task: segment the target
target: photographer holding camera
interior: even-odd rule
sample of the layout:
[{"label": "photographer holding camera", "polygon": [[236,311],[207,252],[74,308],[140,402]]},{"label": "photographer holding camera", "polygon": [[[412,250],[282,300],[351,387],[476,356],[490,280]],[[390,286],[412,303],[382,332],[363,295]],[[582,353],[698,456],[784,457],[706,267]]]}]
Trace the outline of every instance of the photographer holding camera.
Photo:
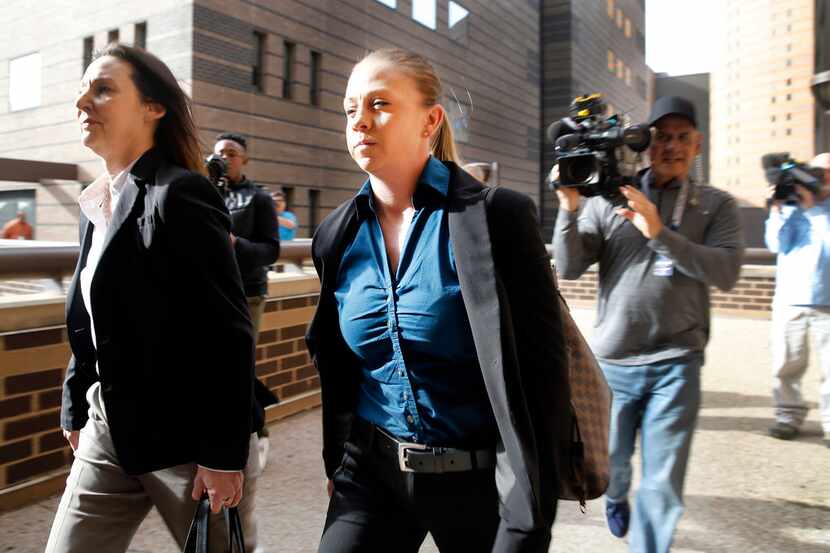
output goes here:
[{"label": "photographer holding camera", "polygon": [[665,553],[670,549],[676,524],[683,513],[682,491],[691,442],[701,399],[700,374],[710,330],[709,285],[731,290],[739,276],[743,246],[736,202],[727,192],[690,180],[690,170],[702,144],[693,105],[681,97],[662,97],[655,102],[648,122],[653,134],[649,151],[651,166],[638,174],[632,185],[619,187],[620,198],[607,194],[593,195],[582,205],[577,187],[558,186],[560,205],[554,237],[554,262],[563,279],[578,279],[592,264],[599,262],[598,315],[591,345],[613,392],[609,450],[612,478],[606,493],[606,516],[611,534],[621,538],[628,532],[631,513],[628,500],[632,472],[631,463],[638,428],[642,436],[643,478],[633,508],[630,544],[631,552]]},{"label": "photographer holding camera", "polygon": [[[798,435],[808,410],[801,393],[801,382],[809,363],[807,332],[811,332],[814,347],[818,348],[822,379],[820,405],[824,444],[830,448],[830,154],[824,152],[811,162],[812,169],[819,169],[820,179],[790,160],[778,163],[779,173],[770,179],[774,184],[770,188],[770,209],[765,231],[765,241],[769,249],[777,255],[776,287],[773,304],[771,345],[774,383],[775,423],[769,430],[770,436],[789,441]],[[778,154],[765,155],[765,166],[769,157]]]},{"label": "photographer holding camera", "polygon": [[[280,246],[275,206],[270,194],[245,177],[242,171],[248,161],[247,142],[243,136],[233,133],[221,133],[216,138],[213,155],[208,158],[207,163],[211,182],[217,187],[231,216],[231,229],[230,238],[241,275],[243,286],[253,325],[254,341],[258,335],[267,295],[267,267],[275,262],[279,256]],[[278,399],[259,379],[255,379],[253,388],[255,404],[252,429],[258,436],[258,455],[251,455],[245,469],[246,491],[249,499],[240,509],[244,535],[255,540],[257,532],[253,510],[257,479],[265,467],[269,445],[268,432],[265,424],[264,407],[278,403]],[[263,549],[259,548],[253,553],[260,553]]]},{"label": "photographer holding camera", "polygon": [[267,291],[267,267],[278,259],[280,248],[276,210],[270,194],[246,178],[242,171],[248,161],[247,142],[243,136],[233,133],[221,133],[216,138],[213,154],[225,160],[225,172],[224,179],[227,184],[221,183],[218,187],[232,218],[231,239],[239,266],[255,332],[257,333],[264,308]]}]

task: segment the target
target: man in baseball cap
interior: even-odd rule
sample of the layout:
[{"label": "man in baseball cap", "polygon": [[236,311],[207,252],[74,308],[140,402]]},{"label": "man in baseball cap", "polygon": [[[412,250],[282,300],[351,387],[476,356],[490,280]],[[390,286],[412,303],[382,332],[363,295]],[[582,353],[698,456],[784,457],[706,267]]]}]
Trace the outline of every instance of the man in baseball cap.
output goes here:
[{"label": "man in baseball cap", "polygon": [[[639,553],[668,553],[683,509],[683,485],[701,398],[700,374],[709,333],[709,286],[730,290],[739,277],[743,245],[736,201],[724,191],[689,180],[690,169],[702,143],[693,104],[682,97],[662,97],[655,102],[648,121],[653,133],[649,153],[651,166],[637,176],[639,187],[622,186],[623,205],[599,195],[583,201],[574,188],[558,187],[560,205],[554,237],[554,261],[561,278],[576,279],[595,263],[600,265],[598,293],[600,308],[591,345],[613,392],[609,450],[612,477],[606,493],[606,517],[611,533],[620,538],[630,533],[629,550]],[[641,484],[630,505],[632,458],[638,433],[642,436],[640,452],[643,460]]]}]

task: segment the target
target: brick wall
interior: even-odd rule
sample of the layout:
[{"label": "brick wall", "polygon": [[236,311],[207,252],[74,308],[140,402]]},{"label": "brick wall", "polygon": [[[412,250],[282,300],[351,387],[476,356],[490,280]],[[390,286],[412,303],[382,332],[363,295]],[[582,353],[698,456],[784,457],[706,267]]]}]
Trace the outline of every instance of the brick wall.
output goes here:
[{"label": "brick wall", "polygon": [[[59,411],[64,370],[70,354],[63,318],[63,299],[58,297],[48,301],[25,303],[17,299],[0,302],[0,510],[61,490],[72,455],[59,428]],[[306,349],[303,338],[316,306],[319,290],[318,279],[303,275],[280,275],[269,283],[269,293],[256,350],[256,374],[283,401],[280,405],[270,408],[266,414],[269,421],[293,412],[319,404],[319,381]],[[32,492],[29,485],[49,478],[50,484]]]},{"label": "brick wall", "polygon": [[[775,285],[775,267],[743,266],[741,277],[735,287],[730,292],[723,292],[714,288],[710,290],[713,313],[761,318],[770,318],[771,308]],[[597,274],[594,266],[580,278],[576,280],[567,280],[559,279],[559,286],[563,295],[572,306],[586,307],[593,306],[596,300]]]}]

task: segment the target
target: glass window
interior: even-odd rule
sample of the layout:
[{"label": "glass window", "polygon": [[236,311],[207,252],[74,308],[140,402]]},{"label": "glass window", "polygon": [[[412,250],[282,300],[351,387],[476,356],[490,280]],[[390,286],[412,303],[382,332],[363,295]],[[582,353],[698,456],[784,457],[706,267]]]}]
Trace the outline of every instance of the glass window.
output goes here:
[{"label": "glass window", "polygon": [[615,4],[614,0],[607,0],[607,9],[608,17],[613,19],[615,14]]},{"label": "glass window", "polygon": [[469,11],[467,10],[459,4],[450,0],[449,5],[449,10],[448,25],[450,29],[462,21],[469,15]]},{"label": "glass window", "polygon": [[9,63],[9,111],[16,111],[36,107],[41,104],[42,88],[42,66],[41,55],[39,52],[12,59]]},{"label": "glass window", "polygon": [[117,29],[113,29],[108,32],[108,40],[107,38],[108,43],[117,43],[119,40],[119,30]]},{"label": "glass window", "polygon": [[84,37],[83,48],[82,75],[86,69],[92,61],[93,54],[94,50],[94,37],[92,36]]},{"label": "glass window", "polygon": [[316,106],[320,105],[321,73],[322,73],[322,56],[319,52],[311,51],[310,80],[310,103]]},{"label": "glass window", "polygon": [[309,235],[313,235],[320,220],[320,190],[309,189],[308,194],[309,208]]},{"label": "glass window", "polygon": [[608,66],[608,70],[613,72],[615,68],[615,57],[614,53],[610,50],[608,50],[607,54]]},{"label": "glass window", "polygon": [[379,2],[391,8],[396,8],[396,0],[376,0]]},{"label": "glass window", "polygon": [[412,17],[418,22],[431,29],[436,29],[436,0],[413,0],[412,5]]},{"label": "glass window", "polygon": [[254,63],[252,69],[252,83],[256,91],[260,92],[264,92],[264,69],[266,45],[266,36],[264,33],[257,31],[253,32],[254,38],[255,54]]},{"label": "glass window", "polygon": [[632,86],[632,76],[630,67],[626,67],[625,70],[625,81],[628,86]]},{"label": "glass window", "polygon": [[139,48],[146,49],[147,26],[146,22],[135,23],[134,32],[134,46]]},{"label": "glass window", "polygon": [[624,76],[624,65],[622,61],[618,58],[617,61],[617,67],[616,74],[618,78],[622,79]]},{"label": "glass window", "polygon": [[631,38],[632,34],[632,30],[631,21],[628,17],[625,20],[625,37],[627,38]]},{"label": "glass window", "polygon": [[616,14],[616,23],[619,29],[623,27],[623,13],[621,9],[617,7]]},{"label": "glass window", "polygon": [[284,41],[283,60],[283,98],[288,99],[292,99],[292,89],[293,73],[295,62],[295,44],[292,42]]}]

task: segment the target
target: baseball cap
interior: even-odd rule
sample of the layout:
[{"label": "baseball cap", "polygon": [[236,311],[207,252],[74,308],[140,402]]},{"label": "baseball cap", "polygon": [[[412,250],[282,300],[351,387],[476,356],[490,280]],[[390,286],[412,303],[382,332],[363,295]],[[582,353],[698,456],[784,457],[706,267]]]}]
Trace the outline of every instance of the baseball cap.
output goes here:
[{"label": "baseball cap", "polygon": [[656,100],[653,106],[649,119],[649,126],[654,126],[659,119],[669,115],[675,115],[683,117],[687,119],[697,128],[697,123],[694,105],[686,99],[678,96],[665,96]]}]

